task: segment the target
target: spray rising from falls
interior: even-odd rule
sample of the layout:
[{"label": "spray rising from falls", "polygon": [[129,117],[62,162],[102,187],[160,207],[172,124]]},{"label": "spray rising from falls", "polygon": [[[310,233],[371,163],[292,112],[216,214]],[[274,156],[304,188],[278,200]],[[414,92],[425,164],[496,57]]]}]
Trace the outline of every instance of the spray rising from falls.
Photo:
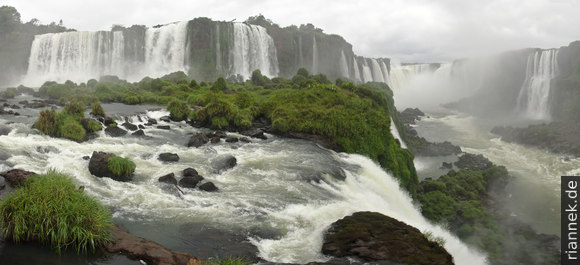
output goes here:
[{"label": "spray rising from falls", "polygon": [[233,74],[239,74],[248,79],[251,75],[253,70],[258,69],[265,75],[271,77],[277,76],[279,72],[276,50],[273,39],[268,35],[265,28],[254,25],[250,25],[243,23],[234,23],[234,37],[233,60]]},{"label": "spray rising from falls", "polygon": [[549,101],[550,85],[551,79],[555,77],[558,73],[558,65],[557,61],[558,49],[551,49],[549,50],[535,51],[528,56],[526,71],[526,78],[521,88],[517,101],[517,108],[519,112],[524,114],[526,117],[534,119],[550,119],[549,106]]}]

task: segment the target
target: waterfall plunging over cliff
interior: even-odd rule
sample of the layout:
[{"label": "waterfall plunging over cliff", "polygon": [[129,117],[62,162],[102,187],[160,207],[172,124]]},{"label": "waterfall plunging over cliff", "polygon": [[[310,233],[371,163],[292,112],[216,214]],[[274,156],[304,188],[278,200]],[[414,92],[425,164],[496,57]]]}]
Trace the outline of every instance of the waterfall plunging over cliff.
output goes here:
[{"label": "waterfall plunging over cliff", "polygon": [[313,37],[313,50],[312,55],[313,53],[312,64],[312,74],[316,74],[320,71],[318,71],[319,67],[318,48],[317,46],[316,37]]},{"label": "waterfall plunging over cliff", "polygon": [[272,38],[267,33],[265,28],[254,25],[249,25],[242,23],[234,23],[234,37],[233,60],[233,73],[242,75],[245,79],[250,77],[254,69],[259,69],[263,75],[271,77],[277,76],[279,71],[278,66],[276,51]]},{"label": "waterfall plunging over cliff", "polygon": [[520,90],[517,102],[517,110],[528,118],[537,119],[550,119],[549,106],[549,101],[550,85],[551,79],[555,77],[558,73],[558,65],[557,61],[558,49],[535,51],[528,56],[526,70],[526,78]]},{"label": "waterfall plunging over cliff", "polygon": [[187,26],[188,22],[186,21],[167,25],[159,28],[153,28],[147,29],[145,39],[145,62],[144,66],[146,69],[144,73],[147,76],[154,77],[158,77],[172,72],[181,71],[187,72],[186,55]]}]

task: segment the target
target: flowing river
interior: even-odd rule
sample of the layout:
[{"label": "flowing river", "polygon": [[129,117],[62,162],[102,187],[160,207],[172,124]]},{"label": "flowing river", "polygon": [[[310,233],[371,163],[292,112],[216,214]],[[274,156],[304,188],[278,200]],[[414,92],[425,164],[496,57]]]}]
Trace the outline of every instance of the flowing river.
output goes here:
[{"label": "flowing river", "polygon": [[[443,228],[427,222],[407,194],[399,189],[397,181],[371,160],[363,156],[333,152],[306,141],[280,138],[268,134],[268,140],[252,139],[251,143],[228,143],[208,144],[198,148],[189,148],[185,146],[191,135],[205,129],[196,129],[184,123],[159,123],[172,126],[170,130],[163,130],[152,127],[145,128],[146,139],[129,136],[114,138],[101,133],[98,138],[82,143],[48,137],[30,128],[40,110],[20,109],[21,116],[0,116],[0,125],[11,130],[8,134],[0,136],[0,170],[19,168],[37,172],[45,172],[50,169],[70,174],[78,185],[85,186],[85,192],[111,208],[115,223],[134,234],[149,238],[170,248],[189,252],[201,258],[236,255],[256,255],[268,261],[290,263],[324,262],[330,259],[320,253],[324,232],[334,221],[358,211],[376,211],[400,220],[423,231],[432,231],[434,235],[446,239],[445,247],[454,257],[456,264],[485,264],[485,256],[469,248]],[[70,254],[58,256],[35,246],[19,246],[6,243],[0,247],[0,264],[31,264],[30,256],[41,256],[43,264],[135,264],[135,261],[117,257],[109,260],[86,258],[79,259]],[[104,151],[131,158],[137,166],[132,182],[118,182],[111,179],[93,177],[88,170],[88,161],[82,158],[91,155],[93,151]],[[214,182],[221,191],[214,193],[184,188],[183,196],[171,186],[158,182],[159,177],[172,172],[179,178],[182,170],[191,166],[208,180]],[[107,115],[125,115],[135,124],[145,124],[150,117],[156,119],[168,114],[165,110],[154,110],[155,106],[128,106],[120,104],[103,104]],[[237,166],[224,172],[217,172],[214,164],[230,154],[237,159]],[[163,163],[156,158],[163,152],[177,153],[180,157],[179,163]],[[31,97],[23,96],[12,100],[16,102]]]}]

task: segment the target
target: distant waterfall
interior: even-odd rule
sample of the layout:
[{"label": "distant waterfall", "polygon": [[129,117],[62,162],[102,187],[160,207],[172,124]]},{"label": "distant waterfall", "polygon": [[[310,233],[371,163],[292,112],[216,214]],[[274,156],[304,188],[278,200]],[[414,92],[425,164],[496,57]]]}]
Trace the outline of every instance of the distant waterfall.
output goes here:
[{"label": "distant waterfall", "polygon": [[356,59],[356,58],[353,57],[353,61],[354,77],[355,81],[359,82],[363,81],[361,77],[361,76],[358,63]]},{"label": "distant waterfall", "polygon": [[341,55],[339,63],[341,77],[348,78],[350,77],[348,68],[347,61],[344,51],[345,50],[341,50]]},{"label": "distant waterfall", "polygon": [[60,33],[36,35],[32,45],[27,76],[35,85],[39,85],[48,80],[53,80],[63,82],[67,80],[81,80],[85,81],[97,75],[97,76],[111,74],[115,71],[122,70],[122,62],[116,57],[124,54],[123,36],[121,32],[66,32]]},{"label": "distant waterfall", "polygon": [[380,62],[380,66],[383,76],[384,82],[388,84],[390,79],[389,74],[388,68],[384,61],[382,61]]},{"label": "distant waterfall", "polygon": [[371,62],[371,66],[373,81],[378,82],[385,82],[381,67],[380,68],[379,64],[376,59],[369,59]]},{"label": "distant waterfall", "polygon": [[362,71],[363,81],[366,82],[372,82],[373,80],[373,78],[370,66],[368,64],[366,59],[364,59],[363,62],[362,67]]},{"label": "distant waterfall", "polygon": [[521,88],[517,101],[517,110],[529,118],[536,119],[550,119],[549,104],[550,81],[559,73],[557,61],[558,49],[551,49],[549,50],[536,51],[528,56],[526,71],[526,78]]},{"label": "distant waterfall", "polygon": [[151,28],[147,29],[145,39],[145,65],[146,69],[145,74],[146,76],[157,77],[176,71],[182,71],[187,72],[185,57],[186,51],[187,26],[188,22],[186,21],[167,25],[159,28]]},{"label": "distant waterfall", "polygon": [[233,59],[233,73],[242,75],[245,79],[250,77],[252,72],[256,69],[260,70],[262,74],[271,77],[277,76],[279,72],[276,50],[273,40],[267,33],[265,28],[259,26],[242,23],[234,23],[234,36]]},{"label": "distant waterfall", "polygon": [[390,71],[389,76],[389,80],[387,80],[390,87],[394,90],[400,89],[406,85],[411,79],[413,77],[426,72],[430,72],[433,70],[429,64],[409,64],[407,65],[393,64]]},{"label": "distant waterfall", "polygon": [[317,74],[318,72],[319,66],[318,49],[316,39],[316,37],[313,37],[313,50],[312,55],[313,53],[312,64],[312,74]]},{"label": "distant waterfall", "polygon": [[401,148],[407,148],[407,146],[406,144],[401,137],[397,127],[396,126],[392,118],[391,117],[390,131],[394,138],[398,140],[400,140],[399,141]]}]

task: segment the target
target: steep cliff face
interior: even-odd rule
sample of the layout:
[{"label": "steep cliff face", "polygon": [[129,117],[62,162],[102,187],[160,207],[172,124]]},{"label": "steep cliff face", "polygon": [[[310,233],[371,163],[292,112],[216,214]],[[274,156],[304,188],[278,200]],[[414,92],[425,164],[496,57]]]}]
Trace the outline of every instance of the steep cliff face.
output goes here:
[{"label": "steep cliff face", "polygon": [[550,108],[553,120],[560,121],[580,121],[580,41],[570,43],[570,45],[559,49],[558,58],[560,74],[556,78],[552,79],[550,95]]}]

